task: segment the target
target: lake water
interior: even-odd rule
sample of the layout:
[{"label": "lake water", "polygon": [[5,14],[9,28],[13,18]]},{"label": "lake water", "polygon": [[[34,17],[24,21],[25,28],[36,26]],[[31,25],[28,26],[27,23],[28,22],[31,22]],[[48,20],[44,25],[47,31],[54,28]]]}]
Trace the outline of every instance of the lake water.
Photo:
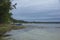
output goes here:
[{"label": "lake water", "polygon": [[13,30],[6,34],[11,34],[13,36],[6,37],[6,40],[60,40],[60,27],[59,29],[60,25],[60,24],[22,24],[27,27],[24,29],[17,30]]}]

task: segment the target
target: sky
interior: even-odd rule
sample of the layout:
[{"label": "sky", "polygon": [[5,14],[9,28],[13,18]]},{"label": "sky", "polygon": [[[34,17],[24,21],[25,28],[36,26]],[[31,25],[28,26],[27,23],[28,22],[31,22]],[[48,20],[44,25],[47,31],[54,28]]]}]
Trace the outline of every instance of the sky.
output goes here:
[{"label": "sky", "polygon": [[49,21],[55,22],[59,22],[60,20],[60,0],[15,0],[12,2],[14,3],[12,4],[17,3],[16,8],[17,9],[13,9],[12,12],[13,13],[12,17],[19,20],[32,21],[43,21],[41,22],[45,21],[44,22],[46,21],[51,22]]}]

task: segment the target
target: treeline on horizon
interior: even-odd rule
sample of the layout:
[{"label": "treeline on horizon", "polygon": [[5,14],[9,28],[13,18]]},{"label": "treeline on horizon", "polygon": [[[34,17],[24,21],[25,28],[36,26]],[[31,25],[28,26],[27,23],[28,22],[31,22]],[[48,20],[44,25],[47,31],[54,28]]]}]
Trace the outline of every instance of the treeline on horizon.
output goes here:
[{"label": "treeline on horizon", "polygon": [[12,19],[13,21],[11,22],[18,23],[60,23],[60,22],[43,22],[37,21],[39,22],[33,21],[29,22],[29,21],[20,20]]}]

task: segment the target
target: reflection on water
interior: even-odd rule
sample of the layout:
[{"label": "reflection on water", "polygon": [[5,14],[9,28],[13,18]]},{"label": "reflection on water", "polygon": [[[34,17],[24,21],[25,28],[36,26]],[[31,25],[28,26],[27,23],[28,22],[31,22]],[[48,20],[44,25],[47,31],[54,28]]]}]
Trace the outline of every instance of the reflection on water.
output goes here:
[{"label": "reflection on water", "polygon": [[[51,27],[59,27],[60,26],[60,24],[55,24],[55,25],[54,24],[23,24],[28,27],[28,28],[25,29],[21,29],[21,30],[13,30],[7,34],[12,34],[12,36],[7,37],[8,38],[8,40],[60,40],[60,28],[50,28],[50,25]],[[42,27],[45,27],[48,26],[49,28],[38,28],[42,26]],[[40,25],[40,26],[39,26]],[[49,26],[48,25],[49,25]],[[35,26],[35,27],[34,27]]]}]

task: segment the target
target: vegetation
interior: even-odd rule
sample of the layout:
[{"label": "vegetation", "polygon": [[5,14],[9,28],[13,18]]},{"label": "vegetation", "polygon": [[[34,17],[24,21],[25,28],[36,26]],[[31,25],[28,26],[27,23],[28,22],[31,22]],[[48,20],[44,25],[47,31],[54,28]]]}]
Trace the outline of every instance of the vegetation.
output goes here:
[{"label": "vegetation", "polygon": [[7,24],[3,25],[5,24],[1,25],[0,26],[0,36],[4,36],[5,33],[12,30],[22,29],[26,27],[24,26],[19,26]]},{"label": "vegetation", "polygon": [[9,25],[5,25],[7,24],[3,25],[0,25],[0,36],[3,36],[6,32],[10,30],[11,26],[10,28]]},{"label": "vegetation", "polygon": [[3,23],[8,23],[9,20],[10,22],[11,13],[9,12],[11,8],[11,4],[10,0],[0,0],[0,24]]},{"label": "vegetation", "polygon": [[11,20],[11,16],[13,14],[9,11],[12,10],[13,8],[17,8],[15,7],[16,3],[13,5],[11,5],[11,2],[13,1],[9,0],[0,0],[0,24],[7,23],[9,23]]},{"label": "vegetation", "polygon": [[27,23],[27,21],[22,20],[18,20],[11,18],[13,23]]},{"label": "vegetation", "polygon": [[30,23],[46,23],[44,24],[48,23],[46,24],[50,23],[49,24],[51,23],[60,24],[60,22],[37,22],[33,21],[35,22],[27,22]]},{"label": "vegetation", "polygon": [[10,25],[10,22],[13,21],[14,21],[12,17],[11,18],[12,13],[10,12],[13,8],[17,8],[15,7],[16,3],[13,5],[11,5],[11,2],[13,1],[9,0],[0,0],[0,36],[4,35],[4,34],[12,29],[16,29],[20,28],[20,29],[25,27],[20,26],[22,27],[18,26],[20,27]]}]

